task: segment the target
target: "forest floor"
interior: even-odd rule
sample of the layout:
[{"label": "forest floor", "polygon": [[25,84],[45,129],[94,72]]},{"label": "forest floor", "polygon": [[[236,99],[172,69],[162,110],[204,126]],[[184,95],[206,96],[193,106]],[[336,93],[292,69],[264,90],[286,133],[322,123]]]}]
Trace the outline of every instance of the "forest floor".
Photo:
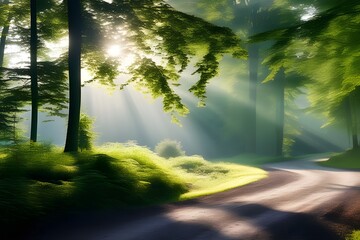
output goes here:
[{"label": "forest floor", "polygon": [[312,160],[301,160],[264,165],[269,172],[269,177],[242,187],[216,194],[187,201],[153,207],[149,207],[118,212],[65,217],[51,220],[32,229],[27,239],[71,239],[144,240],[192,240],[227,240],[240,239],[283,240],[342,239],[354,229],[360,229],[360,171],[339,170],[321,167]]}]

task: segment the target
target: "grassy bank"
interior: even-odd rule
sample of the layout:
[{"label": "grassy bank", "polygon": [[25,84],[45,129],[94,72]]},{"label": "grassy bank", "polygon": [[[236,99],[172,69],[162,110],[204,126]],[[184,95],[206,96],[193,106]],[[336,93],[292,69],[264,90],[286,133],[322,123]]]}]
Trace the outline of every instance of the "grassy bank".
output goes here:
[{"label": "grassy bank", "polygon": [[0,210],[1,214],[0,223],[2,227],[18,225],[43,216],[61,214],[71,212],[105,210],[124,207],[153,204],[187,199],[226,190],[235,187],[266,177],[266,173],[260,169],[233,164],[219,163],[211,163],[198,156],[165,159],[158,156],[147,148],[134,145],[108,144],[108,145],[96,148],[94,151],[74,154],[65,154],[61,150],[51,146],[35,145],[31,147],[24,145],[10,148],[2,149],[0,156]]},{"label": "grassy bank", "polygon": [[266,172],[258,168],[229,163],[221,162],[211,163],[205,160],[200,156],[193,156],[189,157],[179,157],[171,159],[170,160],[171,167],[174,168],[178,175],[183,178],[189,188],[188,192],[184,193],[180,196],[180,200],[190,199],[195,197],[207,195],[223,191],[259,180],[267,176]]},{"label": "grassy bank", "polygon": [[358,149],[352,150],[354,149],[346,151],[346,152],[334,155],[327,160],[319,163],[323,166],[336,168],[345,169],[349,169],[360,170],[360,149]]}]

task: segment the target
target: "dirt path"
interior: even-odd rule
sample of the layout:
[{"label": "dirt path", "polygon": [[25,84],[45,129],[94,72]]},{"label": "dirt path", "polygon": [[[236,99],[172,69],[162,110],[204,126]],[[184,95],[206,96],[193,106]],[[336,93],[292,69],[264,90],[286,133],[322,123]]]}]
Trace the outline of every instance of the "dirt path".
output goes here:
[{"label": "dirt path", "polygon": [[94,216],[70,217],[54,224],[50,223],[41,231],[33,233],[32,239],[44,239],[48,240],[63,239],[89,240],[93,239],[122,240],[217,240],[249,239],[264,240],[270,239],[281,240],[343,239],[345,234],[353,228],[360,228],[360,172],[329,169],[320,167],[310,160],[303,160],[273,164],[265,166],[270,173],[267,179],[240,188],[190,201],[179,203],[118,213],[106,214]]}]

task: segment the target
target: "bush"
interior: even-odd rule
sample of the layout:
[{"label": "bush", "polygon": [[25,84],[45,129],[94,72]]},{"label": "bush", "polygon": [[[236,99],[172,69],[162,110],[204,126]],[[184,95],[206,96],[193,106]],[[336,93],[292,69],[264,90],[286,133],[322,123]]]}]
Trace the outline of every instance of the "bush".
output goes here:
[{"label": "bush", "polygon": [[79,128],[79,147],[81,151],[86,150],[91,150],[93,146],[94,135],[92,127],[93,121],[90,117],[85,114],[82,113],[80,117]]},{"label": "bush", "polygon": [[357,231],[354,231],[346,237],[346,240],[360,240],[360,230],[355,230]]},{"label": "bush", "polygon": [[185,157],[177,158],[172,161],[172,166],[183,169],[187,172],[192,173],[194,173],[198,175],[202,175],[221,174],[225,174],[229,172],[229,169],[226,168],[209,162],[205,160],[200,156],[193,156],[189,157],[187,156]]},{"label": "bush", "polygon": [[184,156],[185,154],[185,153],[182,149],[181,143],[174,140],[173,140],[166,139],[157,144],[157,145],[155,148],[155,152],[160,156],[164,158],[168,158],[175,157]]}]

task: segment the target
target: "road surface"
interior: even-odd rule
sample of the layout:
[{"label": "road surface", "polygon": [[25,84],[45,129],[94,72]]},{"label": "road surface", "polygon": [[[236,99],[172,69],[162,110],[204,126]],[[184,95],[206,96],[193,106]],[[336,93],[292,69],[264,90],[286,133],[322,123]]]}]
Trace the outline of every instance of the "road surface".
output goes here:
[{"label": "road surface", "polygon": [[309,240],[313,239],[320,240],[343,239],[343,234],[355,227],[359,227],[360,215],[360,172],[354,171],[338,170],[320,167],[314,162],[319,160],[299,160],[265,165],[269,173],[269,177],[258,182],[239,188],[190,201],[117,213],[76,217],[69,217],[44,226],[32,233],[31,239],[62,240],[157,240],[236,240],[247,239],[265,240],[269,239],[280,240]]}]

